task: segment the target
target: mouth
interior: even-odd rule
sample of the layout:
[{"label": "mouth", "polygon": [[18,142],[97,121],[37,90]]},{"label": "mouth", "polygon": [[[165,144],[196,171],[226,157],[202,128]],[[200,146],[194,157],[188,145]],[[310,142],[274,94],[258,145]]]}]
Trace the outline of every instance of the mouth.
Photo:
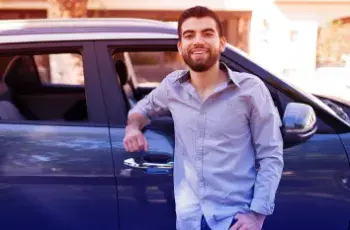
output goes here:
[{"label": "mouth", "polygon": [[197,49],[195,50],[194,50],[190,53],[192,54],[199,55],[204,54],[209,52],[205,49]]}]

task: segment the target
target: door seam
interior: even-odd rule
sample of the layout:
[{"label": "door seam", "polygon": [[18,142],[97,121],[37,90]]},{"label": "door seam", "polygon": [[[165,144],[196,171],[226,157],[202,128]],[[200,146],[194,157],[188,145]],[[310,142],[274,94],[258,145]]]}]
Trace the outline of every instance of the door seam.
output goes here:
[{"label": "door seam", "polygon": [[[340,139],[340,140],[342,144],[347,158],[349,167],[350,169],[350,162],[349,155],[347,151],[346,147],[343,141],[343,140],[339,134],[337,134],[339,139]],[[350,230],[350,225],[349,226],[349,230]],[[349,223],[350,224],[350,220]]]},{"label": "door seam", "polygon": [[102,94],[103,102],[107,118],[108,132],[108,137],[110,145],[110,151],[112,162],[114,178],[114,180],[116,188],[115,192],[116,196],[117,204],[117,221],[118,229],[121,229],[120,222],[120,207],[119,202],[118,185],[116,171],[115,161],[113,152],[113,148],[111,134],[112,136],[111,131],[110,116],[108,112],[105,95],[104,96],[101,80],[101,73],[97,59],[96,54],[97,54],[96,49],[96,42],[93,42],[93,47],[95,55],[95,60],[100,81],[100,85]]}]

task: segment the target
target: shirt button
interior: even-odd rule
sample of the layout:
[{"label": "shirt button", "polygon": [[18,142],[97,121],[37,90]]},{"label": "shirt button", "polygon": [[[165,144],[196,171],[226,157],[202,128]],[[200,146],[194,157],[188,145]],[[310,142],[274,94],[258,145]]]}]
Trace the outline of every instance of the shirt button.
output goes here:
[{"label": "shirt button", "polygon": [[202,178],[199,182],[199,187],[204,187],[204,180]]},{"label": "shirt button", "polygon": [[196,158],[197,161],[199,161],[203,158],[199,155],[197,155]]}]

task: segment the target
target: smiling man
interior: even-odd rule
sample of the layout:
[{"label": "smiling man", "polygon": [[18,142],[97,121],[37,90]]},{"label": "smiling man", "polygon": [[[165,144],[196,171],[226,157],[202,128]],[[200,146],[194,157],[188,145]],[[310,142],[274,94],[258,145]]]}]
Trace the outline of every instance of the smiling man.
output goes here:
[{"label": "smiling man", "polygon": [[[153,117],[160,116],[170,112],[174,120],[175,132],[174,181],[177,221],[177,229],[182,230],[199,229],[261,230],[266,215],[273,214],[275,196],[281,176],[283,165],[283,143],[280,131],[281,121],[267,88],[259,78],[250,74],[235,72],[219,61],[220,55],[225,49],[226,42],[219,19],[215,13],[207,8],[198,6],[183,11],[178,22],[178,32],[179,36],[178,49],[189,69],[176,71],[169,74],[156,89],[139,102],[129,113],[124,142],[125,149],[131,152],[143,150],[147,151],[148,143],[141,130]],[[260,163],[258,169],[254,166],[256,162]]]}]

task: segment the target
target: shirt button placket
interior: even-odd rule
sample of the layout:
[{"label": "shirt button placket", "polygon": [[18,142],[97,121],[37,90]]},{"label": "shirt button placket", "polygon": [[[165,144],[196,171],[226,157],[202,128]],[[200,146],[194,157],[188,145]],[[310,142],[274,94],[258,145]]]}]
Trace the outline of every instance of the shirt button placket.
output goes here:
[{"label": "shirt button placket", "polygon": [[203,166],[203,150],[205,131],[205,125],[206,115],[205,113],[201,111],[199,115],[198,126],[197,132],[198,132],[196,140],[196,153],[195,160],[196,170],[198,181],[199,193],[201,197],[203,194],[204,189],[204,185],[203,170],[202,172]]}]

